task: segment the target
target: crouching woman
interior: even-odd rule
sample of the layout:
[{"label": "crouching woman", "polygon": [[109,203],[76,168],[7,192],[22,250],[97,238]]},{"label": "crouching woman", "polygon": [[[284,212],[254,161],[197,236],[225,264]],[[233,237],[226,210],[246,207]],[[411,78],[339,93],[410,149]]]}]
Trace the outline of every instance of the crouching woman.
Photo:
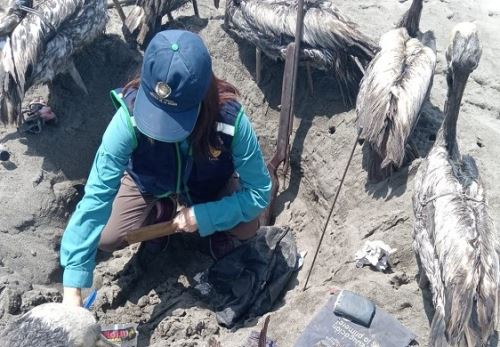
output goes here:
[{"label": "crouching woman", "polygon": [[[170,30],[158,33],[150,43],[145,53],[140,78],[131,82],[121,90],[112,91],[112,98],[118,109],[104,134],[93,164],[85,189],[85,194],[71,218],[63,235],[61,246],[61,263],[63,267],[64,303],[81,306],[81,288],[91,287],[97,249],[111,251],[127,246],[126,237],[141,226],[174,218],[180,232],[196,233],[210,238],[210,249],[213,257],[218,258],[230,251],[238,242],[253,237],[258,229],[258,216],[268,204],[271,182],[255,133],[239,102],[236,87],[214,77],[209,52],[199,36],[188,31]],[[168,238],[149,242],[152,253],[165,248]],[[148,249],[142,243],[140,252]]]}]

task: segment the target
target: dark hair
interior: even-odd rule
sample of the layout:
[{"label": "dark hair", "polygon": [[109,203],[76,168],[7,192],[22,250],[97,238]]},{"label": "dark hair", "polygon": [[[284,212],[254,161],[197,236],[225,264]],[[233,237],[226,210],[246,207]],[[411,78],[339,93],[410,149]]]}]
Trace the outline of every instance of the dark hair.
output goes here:
[{"label": "dark hair", "polygon": [[[190,136],[191,143],[193,147],[193,152],[196,156],[200,155],[205,156],[211,155],[210,147],[220,149],[221,144],[218,141],[216,133],[216,124],[220,109],[223,104],[232,100],[236,100],[240,95],[236,87],[228,82],[218,78],[213,73],[209,88],[203,100],[197,122],[193,131]],[[140,77],[136,77],[125,85],[124,90],[125,92],[130,89],[138,89],[140,84]]]}]

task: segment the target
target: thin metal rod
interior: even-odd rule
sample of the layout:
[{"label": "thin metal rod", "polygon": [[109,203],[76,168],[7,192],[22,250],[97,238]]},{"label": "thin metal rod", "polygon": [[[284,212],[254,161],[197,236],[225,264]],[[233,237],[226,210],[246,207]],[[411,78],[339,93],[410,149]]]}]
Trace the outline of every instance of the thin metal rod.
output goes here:
[{"label": "thin metal rod", "polygon": [[338,198],[339,194],[347,173],[349,167],[360,136],[358,133],[352,149],[346,166],[342,177],[338,187],[331,207],[326,221],[319,241],[317,246],[313,260],[307,276],[306,281],[302,290],[305,291],[317,257],[323,239],[329,222],[331,217]]},{"label": "thin metal rod", "polygon": [[261,80],[261,73],[262,69],[261,62],[261,55],[262,57],[261,51],[257,46],[256,49],[256,83],[259,84]]}]

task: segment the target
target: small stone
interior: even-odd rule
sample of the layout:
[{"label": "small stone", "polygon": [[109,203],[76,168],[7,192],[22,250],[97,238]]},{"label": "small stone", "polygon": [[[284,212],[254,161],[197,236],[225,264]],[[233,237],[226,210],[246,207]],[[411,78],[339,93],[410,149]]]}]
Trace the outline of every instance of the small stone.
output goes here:
[{"label": "small stone", "polygon": [[0,304],[5,311],[10,314],[15,314],[19,313],[22,304],[21,295],[15,291],[11,289],[8,288],[3,291],[0,297]]},{"label": "small stone", "polygon": [[142,296],[144,297],[141,297],[138,301],[137,305],[142,308],[148,305],[149,301],[149,300],[147,296]]},{"label": "small stone", "polygon": [[402,273],[394,275],[390,280],[390,282],[393,287],[393,288],[398,289],[403,285],[409,284],[410,280],[406,273],[404,272],[402,272]]},{"label": "small stone", "polygon": [[172,311],[172,316],[177,317],[184,317],[186,315],[186,311],[183,309],[179,308]]},{"label": "small stone", "polygon": [[31,254],[34,258],[37,254],[37,252],[33,250],[31,250]]},{"label": "small stone", "polygon": [[205,328],[205,322],[201,321],[199,322],[198,323],[195,328],[195,332],[200,335]]},{"label": "small stone", "polygon": [[33,177],[32,181],[33,187],[35,187],[40,184],[43,180],[44,176],[44,173],[42,169],[37,175]]},{"label": "small stone", "polygon": [[403,302],[403,303],[399,305],[399,310],[403,310],[408,308],[412,308],[414,306],[409,302]]}]

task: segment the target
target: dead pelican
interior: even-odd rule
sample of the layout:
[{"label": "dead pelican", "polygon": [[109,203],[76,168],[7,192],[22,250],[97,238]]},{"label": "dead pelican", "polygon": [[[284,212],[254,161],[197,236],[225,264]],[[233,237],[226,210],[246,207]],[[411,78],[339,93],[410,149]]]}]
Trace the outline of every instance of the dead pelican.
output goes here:
[{"label": "dead pelican", "polygon": [[91,312],[81,307],[71,306],[58,303],[46,303],[35,307],[30,311],[17,318],[13,321],[2,331],[0,331],[0,345],[12,347],[26,347],[43,346],[47,347],[56,346],[89,347],[100,347],[113,346],[102,337],[100,328]]},{"label": "dead pelican", "polygon": [[69,71],[79,86],[86,92],[86,88],[72,61],[72,57],[75,52],[87,44],[104,31],[106,20],[106,0],[44,0],[32,9],[26,15],[9,35],[3,38],[4,44],[0,46],[0,121],[4,123],[14,123],[22,121],[20,116],[21,104],[27,89],[34,85],[50,82],[59,73]]},{"label": "dead pelican", "polygon": [[191,1],[193,4],[195,15],[199,16],[197,4],[196,0],[138,0],[136,4],[124,21],[124,35],[128,41],[136,42],[141,46],[145,46],[155,34],[160,30],[162,18],[167,14],[169,21],[174,21],[171,12],[181,7],[185,4]]},{"label": "dead pelican", "polygon": [[488,209],[484,191],[474,159],[469,156],[461,156],[456,137],[456,128],[461,100],[469,74],[477,67],[481,54],[481,49],[475,25],[471,23],[461,23],[454,28],[452,40],[446,52],[448,64],[447,78],[448,84],[448,93],[444,111],[445,118],[434,145],[427,157],[420,165],[415,181],[415,188],[413,199],[415,222],[413,235],[414,241],[414,248],[420,263],[422,277],[430,282],[435,310],[432,322],[429,346],[487,346],[487,342],[496,327],[500,276],[498,252],[500,248],[492,221],[488,214]]},{"label": "dead pelican", "polygon": [[[347,18],[328,0],[310,0],[305,2],[304,7],[303,37],[301,45],[301,60],[308,62],[314,67],[323,70],[333,70],[346,103],[354,99],[363,73],[357,63],[356,58],[363,67],[369,64],[377,49],[370,39],[359,31],[356,25]],[[285,58],[286,48],[289,43],[294,41],[297,10],[296,1],[278,0],[226,0],[225,25],[226,30],[251,43],[273,60]],[[257,76],[261,73],[258,69]]]},{"label": "dead pelican", "polygon": [[368,175],[370,180],[382,180],[389,175],[393,167],[402,167],[406,146],[409,137],[418,120],[421,107],[430,89],[432,82],[436,61],[434,35],[430,32],[421,35],[421,41],[415,38],[419,32],[418,28],[422,7],[423,0],[413,0],[412,5],[401,21],[398,28],[390,31],[382,36],[380,40],[380,50],[370,64],[362,80],[357,100],[356,110],[358,115],[357,125],[361,138],[365,139],[369,148],[369,163]]}]

